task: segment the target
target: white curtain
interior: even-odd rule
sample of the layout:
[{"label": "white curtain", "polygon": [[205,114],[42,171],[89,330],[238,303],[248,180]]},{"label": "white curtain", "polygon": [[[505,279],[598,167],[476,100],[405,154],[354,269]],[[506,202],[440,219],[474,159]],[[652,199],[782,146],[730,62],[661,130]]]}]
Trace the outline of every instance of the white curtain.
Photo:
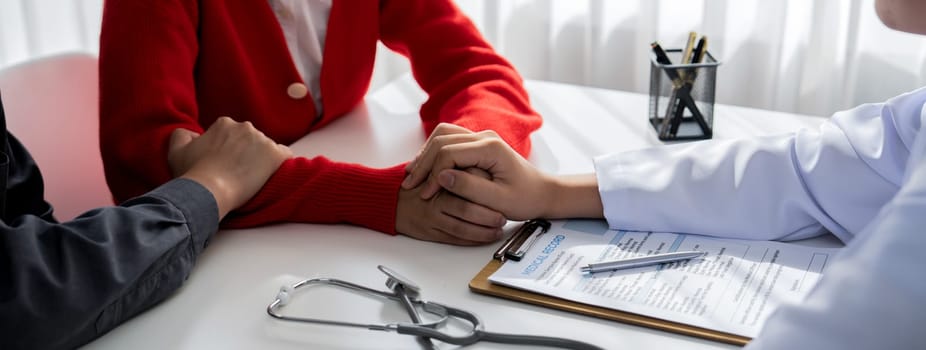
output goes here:
[{"label": "white curtain", "polygon": [[102,0],[0,0],[0,69],[35,58],[68,52],[84,52],[94,54],[98,52],[100,23],[102,11]]},{"label": "white curtain", "polygon": [[526,78],[546,80],[644,93],[649,92],[650,42],[657,40],[666,48],[682,48],[690,30],[709,37],[709,51],[721,64],[717,77],[717,102],[759,108],[826,116],[862,103],[879,101],[926,84],[926,37],[890,30],[880,23],[874,11],[874,0],[564,0],[457,0],[458,4],[473,20],[493,46],[513,63]]},{"label": "white curtain", "polygon": [[[717,102],[807,114],[824,115],[865,102],[876,102],[923,85],[926,81],[926,38],[893,31],[881,25],[874,12],[873,0],[563,0],[456,0],[497,50],[511,61],[526,78],[546,80],[644,93],[648,92],[649,60],[649,43],[657,39],[666,48],[681,47],[690,30],[709,37],[709,50],[722,64],[718,70]],[[38,57],[69,51],[97,52],[102,0],[0,0],[0,68]],[[374,88],[408,71],[408,63],[381,46],[375,73]]]}]

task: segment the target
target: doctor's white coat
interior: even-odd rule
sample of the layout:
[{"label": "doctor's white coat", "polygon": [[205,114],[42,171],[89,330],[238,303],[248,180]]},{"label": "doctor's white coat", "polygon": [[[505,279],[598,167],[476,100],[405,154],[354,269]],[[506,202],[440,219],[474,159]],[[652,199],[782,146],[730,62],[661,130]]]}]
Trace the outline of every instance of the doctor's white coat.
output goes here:
[{"label": "doctor's white coat", "polygon": [[810,237],[829,231],[847,244],[806,299],[798,305],[784,305],[769,318],[759,336],[746,347],[750,349],[926,349],[926,234],[926,130],[920,130],[926,115],[926,87],[877,104],[867,104],[834,115],[817,130],[806,130],[783,136],[736,140],[716,140],[598,157],[595,164],[605,215],[612,228],[676,232],[761,240],[790,240]]}]

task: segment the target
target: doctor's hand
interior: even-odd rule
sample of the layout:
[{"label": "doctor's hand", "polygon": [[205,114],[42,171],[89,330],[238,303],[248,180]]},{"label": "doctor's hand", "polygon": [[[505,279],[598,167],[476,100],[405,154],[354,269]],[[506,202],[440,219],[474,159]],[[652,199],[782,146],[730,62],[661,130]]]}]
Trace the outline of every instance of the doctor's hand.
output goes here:
[{"label": "doctor's hand", "polygon": [[221,117],[202,135],[186,129],[178,128],[172,134],[169,142],[168,162],[174,175],[194,180],[208,189],[214,196],[219,209],[219,217],[223,218],[230,211],[242,205],[260,190],[269,178],[292,153],[288,147],[278,144],[258,130],[249,122],[238,123],[227,117]]},{"label": "doctor's hand", "polygon": [[408,163],[404,170],[408,173],[402,184],[402,188],[407,189],[411,189],[416,187],[427,179],[429,175],[430,166],[436,153],[434,149],[453,144],[464,144],[488,138],[500,138],[495,132],[490,130],[479,132],[474,132],[458,125],[447,123],[440,123],[433,131],[422,147],[415,159]]},{"label": "doctor's hand", "polygon": [[[556,177],[542,173],[498,137],[486,137],[476,141],[443,145],[435,144],[428,148],[419,158],[416,171],[427,176],[421,192],[422,198],[430,198],[443,190],[502,213],[509,219],[524,220],[540,217],[551,218],[579,217],[598,218],[604,217],[595,174]],[[486,171],[491,177],[475,176],[462,169],[480,168]]]},{"label": "doctor's hand", "polygon": [[[459,245],[478,245],[494,242],[502,237],[502,227],[506,222],[504,216],[497,212],[480,205],[468,201],[450,193],[442,191],[423,200],[420,194],[422,186],[411,189],[400,188],[397,206],[396,228],[397,232],[417,239]],[[477,169],[472,169],[473,176],[488,176],[483,172]]]}]

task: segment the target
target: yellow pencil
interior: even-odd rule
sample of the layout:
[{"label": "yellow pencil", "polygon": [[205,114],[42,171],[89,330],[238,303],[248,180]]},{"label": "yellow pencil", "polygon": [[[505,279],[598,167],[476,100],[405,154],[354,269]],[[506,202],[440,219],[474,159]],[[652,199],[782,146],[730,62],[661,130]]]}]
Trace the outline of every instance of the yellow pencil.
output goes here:
[{"label": "yellow pencil", "polygon": [[[693,31],[688,34],[689,36],[683,54],[680,64],[687,64],[691,62],[692,55],[696,41],[697,33]],[[680,73],[680,78],[684,81],[685,76],[685,72],[683,69]]]}]

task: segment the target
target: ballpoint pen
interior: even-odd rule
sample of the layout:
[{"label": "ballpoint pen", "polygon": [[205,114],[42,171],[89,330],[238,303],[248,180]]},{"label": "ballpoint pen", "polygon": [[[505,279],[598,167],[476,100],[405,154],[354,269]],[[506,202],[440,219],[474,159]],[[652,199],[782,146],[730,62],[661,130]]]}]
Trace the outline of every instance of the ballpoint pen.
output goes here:
[{"label": "ballpoint pen", "polygon": [[[695,44],[697,36],[696,32],[690,32],[687,40],[686,45],[683,51],[681,60],[680,64],[687,64],[691,63],[695,48]],[[679,72],[679,76],[682,81],[686,80],[685,78],[687,74],[687,70],[682,70]]]},{"label": "ballpoint pen", "polygon": [[[707,49],[707,36],[702,36],[699,40],[692,54],[690,63],[695,64],[702,62]],[[693,78],[690,79],[693,80]]]},{"label": "ballpoint pen", "polygon": [[698,251],[686,251],[684,252],[676,252],[660,254],[603,262],[589,264],[580,268],[581,272],[590,274],[607,271],[619,270],[680,261],[696,258],[706,254],[706,252]]},{"label": "ballpoint pen", "polygon": [[[672,94],[669,99],[664,119],[664,125],[659,135],[664,138],[668,136],[674,136],[669,130],[671,127],[669,122],[671,119],[671,126],[675,126],[676,121],[674,117],[683,111],[685,106],[679,101],[678,94],[678,90],[683,88],[686,81],[686,70],[677,70],[678,82],[673,82],[674,86]],[[680,64],[689,64],[692,56],[697,35],[695,32],[690,32],[684,49],[682,53]]]},{"label": "ballpoint pen", "polygon": [[[673,89],[668,101],[666,117],[662,119],[659,129],[659,137],[663,138],[667,137],[670,129],[669,116],[674,110],[675,105],[674,101],[677,97],[677,91],[681,84],[681,80],[674,68],[665,68],[664,70],[673,84]],[[656,57],[657,62],[663,65],[671,65],[672,63],[667,56],[665,52],[657,42],[651,43],[651,47]]]},{"label": "ballpoint pen", "polygon": [[[707,40],[706,36],[702,36],[693,50],[689,61],[682,63],[696,64],[701,62],[706,51]],[[685,108],[682,106],[676,106],[669,128],[668,137],[672,138],[676,137],[677,132],[684,115]],[[691,89],[697,74],[697,68],[689,68],[685,74],[679,73],[682,83],[686,85]],[[698,116],[695,110],[692,110],[692,115],[701,127],[703,116]]]},{"label": "ballpoint pen", "polygon": [[[652,42],[651,47],[656,57],[657,62],[664,65],[671,65],[672,63],[658,42]],[[668,68],[664,70],[669,77],[673,84],[680,83],[678,74],[674,68]]]}]

